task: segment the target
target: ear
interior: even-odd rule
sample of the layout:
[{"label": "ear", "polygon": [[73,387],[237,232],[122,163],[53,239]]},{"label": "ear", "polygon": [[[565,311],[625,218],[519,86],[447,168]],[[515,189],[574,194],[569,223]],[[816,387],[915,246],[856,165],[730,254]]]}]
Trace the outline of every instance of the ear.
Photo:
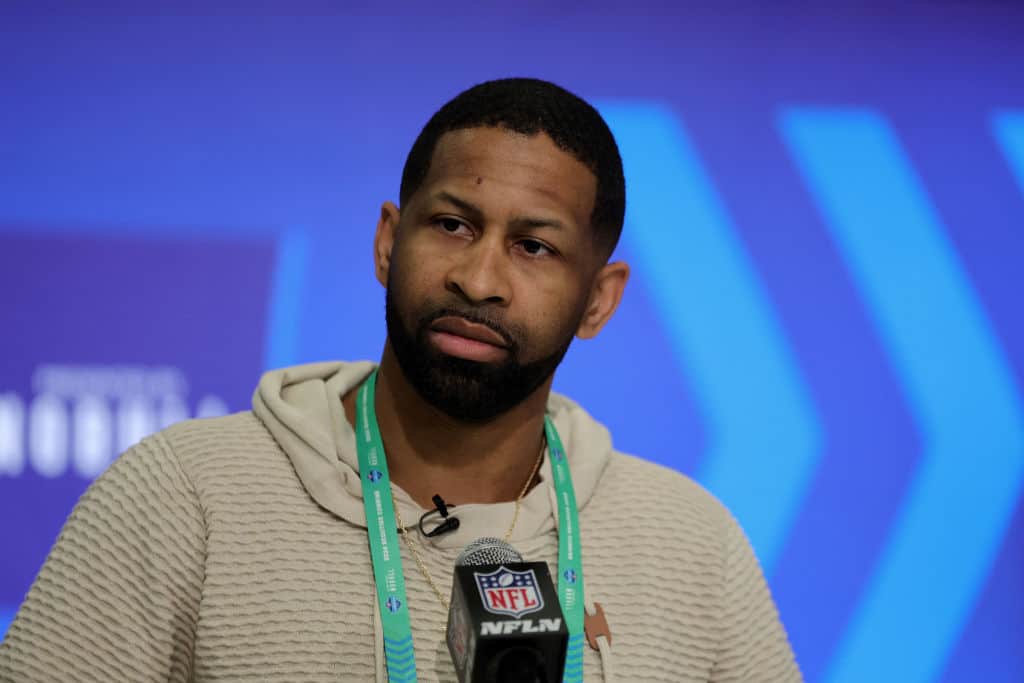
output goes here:
[{"label": "ear", "polygon": [[606,264],[596,275],[593,282],[589,301],[582,320],[575,335],[582,339],[588,339],[596,336],[612,316],[620,303],[630,272],[629,265],[620,261]]},{"label": "ear", "polygon": [[374,240],[374,251],[375,273],[380,284],[386,287],[391,260],[391,255],[400,216],[400,210],[394,203],[387,201],[382,205]]}]

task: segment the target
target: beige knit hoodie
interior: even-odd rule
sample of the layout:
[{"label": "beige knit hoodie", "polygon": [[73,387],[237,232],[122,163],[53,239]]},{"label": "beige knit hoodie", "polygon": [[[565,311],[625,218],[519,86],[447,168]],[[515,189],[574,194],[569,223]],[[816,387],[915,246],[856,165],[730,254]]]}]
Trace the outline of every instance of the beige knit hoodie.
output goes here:
[{"label": "beige knit hoodie", "polygon": [[[0,648],[0,681],[355,681],[386,680],[353,431],[339,399],[364,380],[373,364],[317,363],[266,373],[255,393],[252,412],[178,424],[134,446],[91,486],[74,510]],[[584,680],[799,682],[800,675],[761,572],[742,531],[724,508],[695,483],[680,474],[614,451],[607,431],[570,400],[553,393],[547,407],[568,452],[579,508],[587,610],[601,602],[613,636],[598,651],[584,648]],[[455,680],[443,633],[447,615],[404,545],[402,549],[419,681]],[[462,547],[480,536],[502,536],[512,519],[513,503],[457,506],[460,529],[431,540],[409,528],[433,580],[447,593],[455,558]],[[527,560],[557,564],[557,522],[550,467],[545,458],[540,483],[525,497],[511,542]],[[423,511],[397,486],[394,495],[404,520],[418,520]]]}]

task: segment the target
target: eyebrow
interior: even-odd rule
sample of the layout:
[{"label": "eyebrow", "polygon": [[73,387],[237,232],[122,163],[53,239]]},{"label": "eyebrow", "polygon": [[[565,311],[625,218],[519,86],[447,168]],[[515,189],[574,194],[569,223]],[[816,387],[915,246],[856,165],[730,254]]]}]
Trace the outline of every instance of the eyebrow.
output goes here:
[{"label": "eyebrow", "polygon": [[[541,218],[525,216],[517,216],[512,219],[511,224],[514,229],[526,229],[549,228],[565,231],[566,227],[562,221],[552,218]],[[450,203],[464,212],[475,222],[480,222],[484,214],[483,210],[479,207],[446,191],[441,191],[436,194],[435,198]]]},{"label": "eyebrow", "polygon": [[483,211],[477,206],[445,191],[441,191],[436,194],[435,198],[446,202],[455,206],[464,212],[468,214],[471,219],[475,222],[480,222],[483,216]]}]

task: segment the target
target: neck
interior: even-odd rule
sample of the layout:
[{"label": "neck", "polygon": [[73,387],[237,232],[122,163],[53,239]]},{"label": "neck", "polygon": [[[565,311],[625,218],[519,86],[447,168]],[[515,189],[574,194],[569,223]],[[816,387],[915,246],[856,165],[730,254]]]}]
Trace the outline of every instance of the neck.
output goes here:
[{"label": "neck", "polygon": [[[405,491],[423,508],[432,508],[431,496],[439,493],[447,503],[457,504],[506,502],[517,499],[533,469],[543,444],[544,416],[552,379],[548,380],[522,402],[507,412],[487,422],[468,423],[455,420],[426,402],[406,380],[388,343],[386,344],[378,372],[375,396],[375,410],[386,453],[391,480]],[[342,398],[349,423],[355,425],[356,387]]]}]

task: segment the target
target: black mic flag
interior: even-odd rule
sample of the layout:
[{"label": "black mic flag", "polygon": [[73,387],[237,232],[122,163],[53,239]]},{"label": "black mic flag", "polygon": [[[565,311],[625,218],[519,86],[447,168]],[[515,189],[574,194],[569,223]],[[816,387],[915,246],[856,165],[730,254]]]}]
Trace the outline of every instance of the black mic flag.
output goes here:
[{"label": "black mic flag", "polygon": [[568,632],[547,564],[543,562],[523,562],[520,554],[508,544],[497,538],[481,538],[468,545],[456,562],[447,629],[447,642],[460,683],[554,683],[562,680],[568,637]]}]

